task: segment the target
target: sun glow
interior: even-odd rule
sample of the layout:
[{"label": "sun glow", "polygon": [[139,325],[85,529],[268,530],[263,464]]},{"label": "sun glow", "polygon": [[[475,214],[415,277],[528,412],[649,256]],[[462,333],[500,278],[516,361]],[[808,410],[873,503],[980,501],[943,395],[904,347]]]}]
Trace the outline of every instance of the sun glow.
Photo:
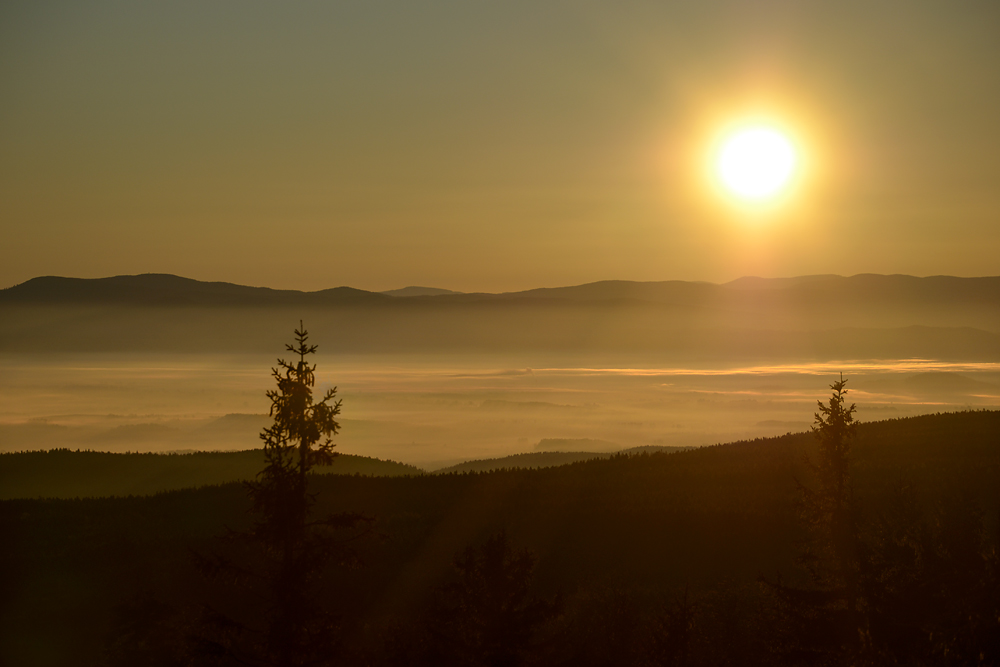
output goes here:
[{"label": "sun glow", "polygon": [[715,157],[714,167],[717,178],[727,192],[744,201],[762,203],[773,199],[788,189],[799,163],[799,156],[794,144],[784,132],[766,125],[743,126],[725,136]]}]

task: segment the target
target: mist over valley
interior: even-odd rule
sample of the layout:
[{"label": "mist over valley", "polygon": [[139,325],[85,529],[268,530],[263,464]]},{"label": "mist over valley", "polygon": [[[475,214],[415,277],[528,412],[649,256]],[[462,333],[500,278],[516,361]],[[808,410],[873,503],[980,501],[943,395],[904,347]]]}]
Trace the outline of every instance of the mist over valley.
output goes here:
[{"label": "mist over valley", "polygon": [[969,279],[892,276],[817,276],[782,280],[742,279],[728,284],[611,282],[508,294],[454,294],[394,296],[344,288],[305,293],[192,281],[173,276],[145,275],[93,280],[43,278],[0,291],[0,363],[7,381],[0,388],[0,451],[64,448],[109,451],[243,450],[259,446],[258,432],[267,423],[264,387],[289,331],[303,319],[319,346],[317,388],[337,386],[345,404],[338,451],[399,461],[428,470],[528,452],[547,439],[591,439],[605,452],[645,446],[691,447],[806,430],[812,422],[817,388],[844,371],[866,420],[1000,405],[1000,278]]}]

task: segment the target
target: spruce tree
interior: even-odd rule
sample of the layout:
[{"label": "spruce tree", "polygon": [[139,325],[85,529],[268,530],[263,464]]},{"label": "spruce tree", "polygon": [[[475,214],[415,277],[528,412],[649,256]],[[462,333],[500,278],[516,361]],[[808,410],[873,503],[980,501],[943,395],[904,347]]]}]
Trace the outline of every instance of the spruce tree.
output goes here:
[{"label": "spruce tree", "polygon": [[804,489],[807,510],[806,517],[816,531],[817,555],[825,555],[824,571],[815,572],[828,585],[841,589],[847,608],[853,613],[857,607],[858,527],[850,475],[851,447],[856,435],[855,405],[846,403],[846,381],[841,374],[840,379],[831,385],[832,392],[827,405],[818,400],[818,411],[814,416],[813,432],[819,443],[819,463],[814,467],[820,487],[816,490]]},{"label": "spruce tree", "polygon": [[[248,531],[231,533],[230,538],[242,548],[233,555],[202,560],[205,570],[239,589],[226,602],[227,611],[212,609],[204,626],[208,629],[199,640],[200,653],[213,656],[224,664],[270,665],[283,667],[334,664],[339,644],[339,621],[320,592],[328,566],[352,555],[335,535],[337,529],[353,528],[370,520],[357,513],[332,514],[317,519],[311,515],[317,498],[308,491],[309,473],[315,466],[331,464],[336,454],[331,437],[338,433],[341,402],[336,396],[336,387],[327,391],[319,401],[314,401],[315,366],[306,360],[318,347],[308,343],[308,333],[301,325],[295,332],[295,344],[285,348],[299,357],[291,362],[280,359],[272,372],[277,388],[268,392],[273,423],[259,434],[264,443],[265,467],[248,487],[254,521]],[[237,598],[246,599],[248,591],[254,595],[245,606],[231,604]]]},{"label": "spruce tree", "polygon": [[830,386],[832,392],[827,404],[819,400],[812,430],[819,444],[819,463],[809,465],[818,482],[815,488],[799,483],[801,515],[808,533],[798,560],[810,576],[811,586],[801,587],[764,580],[777,596],[785,620],[784,637],[778,650],[790,663],[813,664],[863,664],[865,656],[870,653],[870,640],[865,605],[859,589],[860,569],[860,540],[850,472],[851,464],[851,448],[856,435],[855,406],[846,402],[847,382],[842,376]]}]

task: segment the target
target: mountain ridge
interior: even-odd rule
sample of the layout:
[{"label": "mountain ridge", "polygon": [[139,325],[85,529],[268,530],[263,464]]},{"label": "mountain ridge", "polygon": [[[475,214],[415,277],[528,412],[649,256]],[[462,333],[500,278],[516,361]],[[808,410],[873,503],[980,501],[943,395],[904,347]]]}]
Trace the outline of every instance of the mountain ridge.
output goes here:
[{"label": "mountain ridge", "polygon": [[985,361],[1000,359],[1000,277],[969,278],[863,274],[855,276],[807,276],[790,279],[741,278],[733,283],[599,281],[582,285],[501,293],[457,293],[396,296],[343,286],[312,292],[201,282],[164,273],[97,279],[40,277],[0,291],[0,352],[44,350],[64,352],[125,351],[163,352],[258,351],[282,349],[289,330],[303,320],[322,340],[326,350],[350,353],[536,353],[551,354],[605,352],[679,359],[820,359],[929,358]]},{"label": "mountain ridge", "polygon": [[462,294],[462,292],[447,289],[418,286],[408,286],[403,288],[383,291],[379,293],[397,297],[428,296],[435,296],[447,294]]},{"label": "mountain ridge", "polygon": [[414,287],[376,292],[345,286],[308,291],[255,287],[220,281],[201,281],[172,274],[149,273],[98,278],[77,278],[57,276],[41,276],[0,290],[0,303],[126,303],[134,305],[320,305],[338,303],[441,302],[470,302],[487,300],[558,299],[599,302],[632,301],[678,305],[735,294],[741,298],[754,291],[769,299],[776,293],[795,293],[800,296],[819,296],[855,291],[861,288],[875,288],[896,298],[956,298],[956,291],[963,301],[984,302],[1000,306],[1000,276],[973,277],[937,276],[919,277],[900,274],[857,274],[853,276],[826,274],[779,278],[742,277],[725,283],[674,280],[656,281],[607,280],[559,287],[543,287],[511,292],[460,292],[438,288]]},{"label": "mountain ridge", "polygon": [[0,302],[40,303],[49,304],[69,302],[76,303],[106,303],[140,305],[292,305],[321,301],[347,301],[360,299],[376,302],[386,300],[389,296],[345,286],[324,289],[313,292],[256,287],[218,281],[200,281],[171,274],[150,273],[86,279],[57,276],[43,276],[0,290]]}]

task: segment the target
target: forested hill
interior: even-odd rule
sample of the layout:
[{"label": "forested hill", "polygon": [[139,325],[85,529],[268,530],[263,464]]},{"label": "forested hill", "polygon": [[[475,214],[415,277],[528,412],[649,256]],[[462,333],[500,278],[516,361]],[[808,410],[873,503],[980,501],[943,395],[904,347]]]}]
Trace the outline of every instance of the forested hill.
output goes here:
[{"label": "forested hill", "polygon": [[[170,454],[148,453],[116,453],[58,449],[52,450],[0,454],[0,499],[23,498],[64,498],[148,495],[165,491],[254,479],[264,466],[263,450],[258,449],[234,452],[199,452]],[[413,466],[361,456],[343,454],[337,456],[332,465],[317,467],[319,474],[354,475],[395,475],[422,474],[421,470]]]},{"label": "forested hill", "polygon": [[[589,600],[635,605],[645,596],[687,590],[708,608],[742,610],[722,634],[738,653],[754,635],[752,620],[758,575],[797,577],[795,561],[803,531],[796,515],[797,483],[814,484],[805,457],[815,458],[815,439],[805,433],[671,453],[618,456],[545,469],[398,477],[314,476],[312,487],[318,498],[318,512],[356,510],[377,518],[372,539],[357,543],[362,567],[330,574],[336,608],[346,621],[345,636],[360,644],[368,637],[383,647],[382,635],[370,635],[387,617],[417,618],[434,588],[448,579],[456,553],[504,527],[515,545],[531,549],[538,559],[534,589],[545,595],[561,590],[583,615]],[[190,551],[219,549],[218,537],[249,522],[247,490],[239,483],[137,498],[74,500],[12,500],[0,502],[0,522],[5,538],[0,567],[8,575],[4,605],[0,606],[0,660],[3,664],[100,665],[115,627],[131,628],[140,619],[123,614],[140,600],[158,600],[141,608],[158,624],[167,611],[201,598],[204,580],[192,563]],[[926,513],[935,522],[940,507],[981,507],[955,515],[970,526],[985,515],[993,532],[1000,501],[1000,411],[945,414],[862,424],[854,448],[853,478],[859,506],[869,524],[895,512]],[[579,629],[581,647],[615,619],[597,615],[592,630]],[[966,530],[949,518],[948,530]]]},{"label": "forested hill", "polygon": [[[645,446],[641,447],[625,449],[618,452],[580,451],[566,451],[562,450],[540,451],[512,455],[498,458],[471,460],[433,471],[436,474],[464,473],[469,472],[487,472],[497,470],[531,468],[544,468],[565,465],[593,459],[605,459],[615,456],[660,452],[666,453],[690,450],[694,447]],[[551,440],[548,442],[559,442]]]},{"label": "forested hill", "polygon": [[1000,360],[1000,278],[969,278],[866,275],[766,279],[744,278],[724,285],[676,281],[646,283],[618,281],[499,294],[426,294],[400,297],[345,287],[309,292],[201,282],[168,275],[153,274],[89,280],[51,277],[38,278],[0,291],[0,352],[96,352],[119,351],[170,352],[262,352],[280,348],[291,327],[303,319],[327,352],[628,352],[690,358],[922,358]]}]

